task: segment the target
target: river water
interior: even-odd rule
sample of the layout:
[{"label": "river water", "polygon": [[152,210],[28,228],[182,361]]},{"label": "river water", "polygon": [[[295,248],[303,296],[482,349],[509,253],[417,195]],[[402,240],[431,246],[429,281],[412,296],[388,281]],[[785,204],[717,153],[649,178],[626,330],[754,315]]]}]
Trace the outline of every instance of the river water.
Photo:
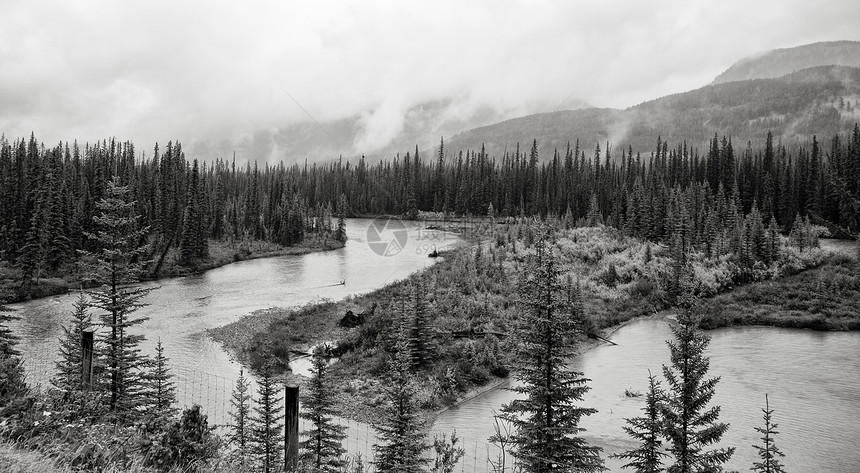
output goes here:
[{"label": "river water", "polygon": [[[372,291],[433,263],[426,255],[435,246],[442,250],[460,241],[453,234],[422,230],[418,224],[405,222],[407,239],[387,228],[377,240],[403,243],[402,247],[381,248],[368,233],[371,220],[349,219],[347,223],[348,242],[344,248],[327,252],[244,261],[205,272],[200,275],[145,283],[155,288],[138,314],[150,318],[138,328],[148,336],[142,351],[152,354],[156,340],[161,339],[175,376],[179,405],[202,404],[213,424],[227,423],[230,394],[240,367],[205,334],[205,329],[225,325],[252,311],[272,307],[294,307],[325,299],[336,299]],[[756,454],[751,444],[759,442],[754,427],[760,425],[765,392],[769,394],[775,422],[779,423],[778,445],[787,455],[784,461],[791,471],[860,472],[860,351],[860,333],[819,332],[759,327],[741,327],[710,331],[711,374],[722,377],[713,402],[722,406],[721,420],[732,425],[721,444],[738,448],[729,466],[740,471],[747,471]],[[582,421],[587,441],[604,449],[604,455],[631,449],[634,445],[622,430],[625,418],[639,415],[643,399],[625,397],[625,388],[646,392],[647,369],[659,375],[662,364],[668,362],[669,327],[664,319],[647,319],[632,322],[611,335],[618,346],[602,345],[583,354],[572,366],[592,379],[584,404],[600,411]],[[21,319],[10,326],[22,337],[21,348],[30,380],[42,383],[52,375],[58,341],[76,295],[62,295],[13,305]],[[430,429],[436,434],[456,430],[467,453],[457,471],[489,471],[488,454],[493,452],[486,439],[492,434],[492,412],[512,399],[512,392],[496,388],[441,415]],[[370,457],[374,434],[367,425],[351,423],[346,444],[350,451]],[[611,471],[618,471],[622,462],[606,459]],[[380,256],[387,249],[397,255]]]},{"label": "river water", "polygon": [[[155,288],[144,301],[148,304],[134,315],[150,318],[132,330],[146,335],[147,339],[141,346],[143,352],[153,354],[156,341],[161,340],[176,382],[179,405],[201,404],[212,423],[226,423],[231,391],[239,372],[239,367],[222,348],[205,334],[206,329],[222,326],[256,310],[274,307],[296,307],[326,299],[339,300],[351,295],[367,293],[403,278],[436,261],[426,256],[434,248],[441,250],[452,246],[460,240],[455,234],[424,229],[420,223],[393,220],[386,228],[368,219],[346,219],[347,240],[344,248],[324,252],[251,260],[234,263],[197,275],[144,283],[145,287]],[[20,319],[9,325],[23,339],[20,345],[29,379],[34,383],[45,383],[53,373],[63,324],[67,323],[77,294],[68,294],[11,305]],[[386,249],[386,242],[395,243]]]},{"label": "river water", "polygon": [[[787,456],[783,459],[789,472],[860,472],[860,332],[822,332],[764,327],[735,327],[708,331],[712,341],[706,353],[711,359],[709,375],[721,377],[712,403],[722,406],[720,420],[731,425],[720,445],[738,447],[728,466],[739,471],[748,471],[757,454],[751,445],[760,443],[754,427],[762,426],[762,408],[768,393],[778,428],[777,445]],[[664,341],[672,337],[666,319],[643,319],[623,327],[610,337],[618,346],[601,345],[578,357],[571,367],[592,380],[582,405],[598,409],[598,413],[584,418],[580,425],[586,429],[584,436],[591,444],[604,448],[604,457],[636,447],[623,430],[624,419],[641,415],[644,398],[625,397],[625,388],[646,393],[648,369],[662,379],[661,364],[668,363],[669,351]],[[461,406],[443,413],[434,424],[433,431],[450,432],[455,427],[466,448],[466,465],[478,471],[486,471],[487,439],[493,432],[492,413],[514,398],[514,393],[504,389],[494,389]],[[618,472],[623,462],[607,459],[606,466]]]}]

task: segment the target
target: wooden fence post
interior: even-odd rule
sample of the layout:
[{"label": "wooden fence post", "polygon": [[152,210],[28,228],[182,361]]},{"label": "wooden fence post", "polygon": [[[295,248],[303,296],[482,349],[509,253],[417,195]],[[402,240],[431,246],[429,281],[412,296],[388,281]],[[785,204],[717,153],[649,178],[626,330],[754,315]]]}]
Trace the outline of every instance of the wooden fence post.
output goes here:
[{"label": "wooden fence post", "polygon": [[82,351],[83,355],[82,364],[82,386],[86,389],[90,389],[92,386],[93,364],[94,338],[94,331],[85,331],[82,332]]},{"label": "wooden fence post", "polygon": [[297,470],[298,458],[299,433],[298,429],[299,423],[299,386],[285,386],[285,425],[286,429],[285,442],[285,471],[289,472],[293,472]]}]

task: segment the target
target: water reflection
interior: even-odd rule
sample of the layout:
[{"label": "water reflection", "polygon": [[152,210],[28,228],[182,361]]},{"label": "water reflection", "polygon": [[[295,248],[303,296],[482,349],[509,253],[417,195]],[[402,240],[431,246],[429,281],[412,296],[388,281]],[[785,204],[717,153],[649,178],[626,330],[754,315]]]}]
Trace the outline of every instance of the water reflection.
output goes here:
[{"label": "water reflection", "polygon": [[[401,279],[435,261],[420,250],[419,223],[406,222],[410,238],[405,248],[395,256],[383,257],[372,252],[365,242],[369,219],[347,219],[348,242],[344,248],[332,251],[238,262],[197,275],[145,283],[145,287],[155,288],[144,301],[148,304],[134,314],[149,319],[137,328],[148,336],[141,348],[144,353],[154,353],[155,342],[161,341],[176,377],[180,404],[202,403],[204,407],[211,406],[210,420],[220,423],[227,421],[226,410],[220,407],[227,402],[240,368],[221,347],[205,335],[205,329],[222,326],[254,311],[274,307],[295,307],[326,299],[338,300],[347,296],[366,293]],[[12,305],[21,319],[10,327],[23,338],[21,346],[29,378],[42,383],[52,374],[63,323],[67,323],[76,294],[69,294]],[[440,233],[435,243],[442,248],[453,246],[460,239],[450,233]]]},{"label": "water reflection", "polygon": [[[857,414],[860,410],[860,333],[819,332],[761,327],[737,327],[710,331],[712,340],[707,353],[711,359],[711,376],[722,376],[713,402],[722,406],[720,421],[731,423],[722,445],[736,446],[737,450],[729,466],[740,471],[748,470],[757,455],[751,444],[760,443],[754,428],[760,426],[765,393],[769,394],[775,422],[779,424],[777,444],[787,455],[784,462],[790,471],[855,471],[860,461],[860,451],[856,447],[856,439],[860,437],[860,425]],[[648,369],[662,378],[661,365],[668,362],[669,351],[664,341],[672,336],[665,320],[639,320],[621,329],[610,338],[619,346],[602,346],[592,350],[576,360],[572,367],[592,378],[583,405],[599,409],[597,414],[585,418],[580,425],[587,429],[585,436],[590,443],[603,447],[605,458],[610,453],[632,449],[636,446],[623,431],[624,418],[640,416],[643,398],[628,398],[624,393],[626,388],[646,393]],[[450,432],[455,427],[466,445],[477,451],[485,451],[487,440],[492,432],[492,412],[513,399],[513,393],[501,389],[491,391],[442,415],[432,427],[436,432]],[[607,466],[618,472],[622,462],[607,459]]]}]

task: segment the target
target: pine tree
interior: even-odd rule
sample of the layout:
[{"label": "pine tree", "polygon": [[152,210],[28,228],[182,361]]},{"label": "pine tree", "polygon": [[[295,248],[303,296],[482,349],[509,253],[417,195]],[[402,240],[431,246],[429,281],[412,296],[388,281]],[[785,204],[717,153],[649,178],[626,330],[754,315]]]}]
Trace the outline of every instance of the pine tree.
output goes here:
[{"label": "pine tree", "polygon": [[255,415],[251,418],[250,427],[250,451],[260,469],[267,473],[279,470],[281,462],[284,437],[283,413],[284,407],[281,403],[281,395],[282,389],[275,378],[273,370],[267,364],[261,371],[259,378],[256,405],[253,409]]},{"label": "pine tree", "polygon": [[8,322],[14,319],[9,308],[0,300],[0,413],[15,398],[22,396],[28,392],[28,387],[25,380],[25,374],[20,354],[16,347],[18,339],[7,326]]},{"label": "pine tree", "polygon": [[334,236],[335,240],[343,243],[346,242],[347,237],[346,232],[345,216],[346,208],[346,201],[345,197],[342,193],[338,202],[338,215],[337,224]]},{"label": "pine tree", "polygon": [[587,226],[597,226],[603,224],[603,218],[599,207],[597,198],[596,194],[592,193],[590,200],[588,213],[586,217]]},{"label": "pine tree", "polygon": [[660,412],[663,395],[659,382],[649,371],[649,388],[645,405],[642,409],[644,416],[624,420],[628,425],[623,428],[631,438],[640,443],[639,447],[633,450],[619,454],[613,455],[613,457],[630,461],[621,468],[635,469],[636,473],[655,473],[664,471],[662,457],[668,456],[662,449],[662,420],[660,416]]},{"label": "pine tree", "polygon": [[144,377],[147,385],[147,400],[149,404],[149,410],[151,414],[170,417],[177,411],[174,407],[176,401],[175,386],[168,365],[169,360],[164,354],[163,346],[159,338],[156,347],[156,353],[155,357],[152,361],[152,370]]},{"label": "pine tree", "polygon": [[4,305],[3,300],[0,298],[0,354],[7,356],[12,356],[19,357],[21,354],[17,348],[17,344],[19,340],[17,336],[8,328],[7,324],[13,320],[17,320],[17,317],[12,315],[12,309]]},{"label": "pine tree", "polygon": [[108,330],[104,340],[106,347],[103,355],[105,362],[105,375],[109,377],[108,385],[111,394],[109,404],[112,410],[129,414],[137,412],[135,408],[141,404],[141,397],[144,393],[143,375],[150,361],[140,353],[138,346],[145,336],[129,333],[130,329],[147,319],[132,317],[133,312],[144,305],[141,301],[151,290],[134,286],[143,270],[143,260],[149,247],[138,245],[148,229],[137,229],[138,216],[134,211],[134,202],[128,201],[129,187],[117,185],[114,179],[107,183],[106,194],[97,204],[98,214],[93,219],[98,228],[97,233],[86,233],[99,249],[96,253],[83,253],[93,261],[90,268],[91,278],[101,284],[101,288],[88,293],[92,307],[102,310],[102,323]]},{"label": "pine tree", "polygon": [[710,340],[697,326],[692,311],[692,303],[686,303],[686,308],[678,318],[678,325],[671,327],[675,341],[667,341],[670,351],[671,366],[663,365],[663,372],[668,384],[668,390],[661,411],[664,422],[664,434],[670,444],[669,449],[676,462],[666,470],[670,473],[685,473],[721,471],[720,465],[726,462],[734,452],[734,447],[705,451],[706,447],[716,444],[727,430],[728,424],[717,422],[720,411],[720,406],[707,407],[714,394],[719,377],[706,379],[710,360],[704,354]]},{"label": "pine tree", "polygon": [[395,355],[388,363],[388,370],[383,390],[386,401],[385,409],[379,423],[374,428],[381,443],[374,445],[375,463],[379,472],[418,473],[428,461],[422,455],[427,446],[424,440],[423,423],[419,416],[416,395],[417,391],[416,382],[411,371],[412,359],[406,324],[402,322],[395,344]]},{"label": "pine tree", "polygon": [[574,402],[582,400],[589,389],[581,373],[570,371],[567,366],[575,352],[574,332],[582,328],[584,316],[577,301],[568,296],[560,281],[560,272],[543,242],[539,240],[535,257],[520,284],[520,297],[519,302],[522,312],[517,323],[518,342],[513,357],[516,362],[516,377],[521,385],[511,389],[526,399],[517,399],[502,407],[503,417],[513,425],[516,431],[511,438],[515,455],[524,471],[539,473],[557,471],[604,471],[599,447],[590,446],[579,434],[584,430],[578,425],[581,417],[595,413],[595,409],[575,406]]},{"label": "pine tree", "polygon": [[51,381],[54,387],[63,391],[79,391],[86,388],[83,384],[84,352],[82,341],[84,332],[90,331],[94,328],[88,310],[89,304],[82,290],[78,299],[74,304],[69,326],[63,326],[63,336],[59,341],[60,360],[56,361],[56,375]]},{"label": "pine tree", "polygon": [[200,179],[197,160],[194,160],[187,190],[188,196],[184,212],[180,244],[180,263],[184,266],[190,266],[201,260],[208,258],[208,230],[204,224],[203,196],[201,190],[202,185]]},{"label": "pine tree", "polygon": [[779,457],[784,457],[784,454],[775,446],[774,437],[779,433],[777,430],[778,424],[772,423],[771,418],[774,410],[769,408],[769,403],[767,394],[765,394],[766,407],[762,409],[763,413],[764,427],[755,427],[756,431],[763,435],[761,438],[763,445],[752,445],[758,452],[761,462],[755,462],[750,470],[762,473],[784,473],[784,467],[779,461]]},{"label": "pine tree", "polygon": [[244,376],[244,371],[240,370],[239,377],[233,390],[231,400],[232,409],[230,415],[232,422],[230,426],[231,431],[229,442],[237,448],[236,452],[243,465],[248,461],[251,433],[250,404],[251,400],[250,387],[250,380]]},{"label": "pine tree", "polygon": [[334,418],[337,414],[334,397],[335,392],[328,374],[328,364],[321,346],[314,351],[312,365],[311,378],[302,400],[303,411],[300,416],[311,423],[310,429],[301,433],[308,438],[299,444],[303,452],[301,458],[303,464],[316,472],[325,472],[332,473],[342,471],[346,463],[343,458],[346,451],[341,442],[346,438],[345,427],[334,423]]},{"label": "pine tree", "polygon": [[421,281],[417,281],[414,287],[414,312],[411,318],[412,324],[410,336],[410,349],[412,354],[413,366],[417,368],[423,368],[427,366],[431,363],[435,353],[435,349],[430,318],[426,304],[424,290]]}]

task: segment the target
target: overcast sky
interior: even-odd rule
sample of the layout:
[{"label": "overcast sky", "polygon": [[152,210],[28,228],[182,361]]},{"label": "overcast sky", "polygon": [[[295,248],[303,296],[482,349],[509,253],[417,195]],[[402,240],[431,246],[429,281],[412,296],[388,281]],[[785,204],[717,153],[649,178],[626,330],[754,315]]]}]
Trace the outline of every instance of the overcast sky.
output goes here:
[{"label": "overcast sky", "polygon": [[263,1],[4,1],[0,14],[0,129],[9,139],[33,132],[48,145],[64,140],[90,141],[111,136],[135,141],[139,149],[149,150],[155,141],[241,140],[260,130],[273,131],[311,116],[320,123],[359,114],[367,130],[384,138],[402,125],[404,111],[417,103],[452,97],[465,106],[489,105],[503,110],[565,109],[565,100],[579,99],[601,107],[629,107],[647,99],[704,86],[738,59],[765,50],[828,40],[860,40],[860,1],[755,0],[729,1],[393,1],[389,2]]}]

